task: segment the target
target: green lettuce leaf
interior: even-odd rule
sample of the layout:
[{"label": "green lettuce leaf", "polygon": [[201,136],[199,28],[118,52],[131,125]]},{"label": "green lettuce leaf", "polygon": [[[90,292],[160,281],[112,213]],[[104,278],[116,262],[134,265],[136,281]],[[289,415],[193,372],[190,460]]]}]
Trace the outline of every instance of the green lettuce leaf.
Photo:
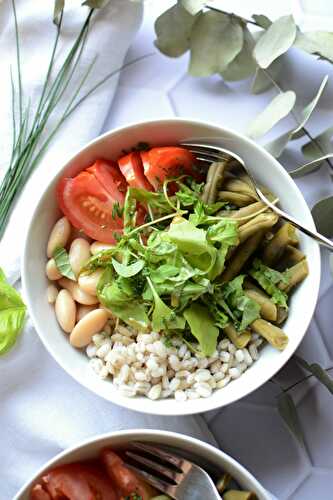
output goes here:
[{"label": "green lettuce leaf", "polygon": [[208,310],[206,306],[197,303],[193,303],[185,310],[183,314],[190,328],[192,334],[198,341],[202,353],[206,356],[211,356],[216,349],[218,334],[219,336],[219,330],[215,325],[214,319]]},{"label": "green lettuce leaf", "polygon": [[6,280],[5,275],[0,267],[0,356],[6,353],[11,349],[15,343],[24,325],[26,312],[26,307],[19,294]]},{"label": "green lettuce leaf", "polygon": [[249,273],[259,284],[271,297],[274,303],[283,307],[288,308],[287,301],[287,294],[278,288],[277,284],[282,283],[288,284],[289,280],[287,274],[281,273],[263,264],[260,259],[254,259],[253,266]]}]

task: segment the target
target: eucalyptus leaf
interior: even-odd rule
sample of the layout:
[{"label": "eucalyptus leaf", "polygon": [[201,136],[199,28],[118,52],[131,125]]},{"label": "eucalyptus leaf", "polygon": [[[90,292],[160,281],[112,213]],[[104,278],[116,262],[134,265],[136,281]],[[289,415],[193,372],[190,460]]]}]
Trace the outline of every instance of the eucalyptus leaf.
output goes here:
[{"label": "eucalyptus leaf", "polygon": [[53,23],[58,26],[59,26],[60,21],[62,12],[64,8],[65,2],[65,0],[55,0],[54,4],[53,19]]},{"label": "eucalyptus leaf", "polygon": [[311,159],[316,159],[321,152],[321,150],[327,153],[333,153],[333,149],[331,141],[333,134],[333,126],[332,126],[322,132],[318,135],[314,137],[314,141],[308,142],[302,146],[302,153],[307,157]]},{"label": "eucalyptus leaf", "polygon": [[254,59],[252,54],[254,43],[251,35],[248,29],[244,26],[243,33],[244,37],[244,41],[243,46],[240,52],[221,74],[221,75],[225,81],[237,81],[245,79],[249,77],[255,73],[256,67],[256,63]]},{"label": "eucalyptus leaf", "polygon": [[272,21],[265,15],[261,14],[257,15],[258,14],[253,14],[252,17],[257,24],[264,29],[268,29],[272,24]]},{"label": "eucalyptus leaf", "polygon": [[233,18],[214,11],[208,11],[198,15],[192,29],[190,45],[191,49],[191,56],[189,69],[189,73],[193,76],[209,76],[213,74],[223,72],[241,51],[243,44],[243,31],[238,21]]},{"label": "eucalyptus leaf", "polygon": [[97,9],[105,7],[110,1],[111,0],[86,0],[81,4],[83,5],[92,8],[97,8]]},{"label": "eucalyptus leaf", "polygon": [[328,80],[328,75],[326,75],[323,79],[319,88],[315,96],[314,97],[302,111],[301,116],[302,114],[302,119],[300,123],[292,133],[295,139],[299,137],[298,133],[303,130],[302,129],[305,125],[309,119],[319,100],[323,92]]},{"label": "eucalyptus leaf", "polygon": [[330,253],[329,258],[329,262],[330,270],[333,277],[333,253]]},{"label": "eucalyptus leaf", "polygon": [[331,196],[322,199],[313,206],[312,211],[312,215],[314,219],[316,226],[317,230],[325,236],[329,238],[333,236],[333,196]]},{"label": "eucalyptus leaf", "polygon": [[276,158],[280,158],[279,157],[282,153],[290,140],[292,136],[292,131],[283,134],[275,139],[264,145],[264,147],[270,154]]},{"label": "eucalyptus leaf", "polygon": [[[282,66],[282,57],[275,60],[269,67],[266,71],[258,67],[257,68],[253,82],[251,88],[251,92],[254,94],[259,94],[264,92],[274,85],[273,84],[272,80],[275,80],[278,76],[281,70]],[[268,71],[269,71],[270,78],[266,73]]]},{"label": "eucalyptus leaf", "polygon": [[204,0],[180,0],[180,2],[181,6],[185,9],[192,15],[194,15],[201,11],[204,6],[207,2]]},{"label": "eucalyptus leaf", "polygon": [[298,356],[295,356],[295,357],[297,361],[303,368],[309,372],[316,378],[328,389],[331,394],[333,394],[333,380],[329,375],[327,371],[318,364],[316,363],[309,364],[308,362]]},{"label": "eucalyptus leaf", "polygon": [[278,397],[278,410],[280,415],[291,432],[302,446],[304,446],[304,439],[303,432],[301,428],[295,404],[291,396],[287,392],[282,392]]},{"label": "eucalyptus leaf", "polygon": [[333,32],[319,31],[312,31],[303,33],[299,32],[297,34],[294,46],[308,53],[317,55],[333,63]]},{"label": "eucalyptus leaf", "polygon": [[190,14],[180,4],[176,4],[159,16],[155,22],[155,31],[157,38],[154,43],[159,50],[164,54],[170,57],[178,57],[186,52],[190,46],[190,36],[195,17]]},{"label": "eucalyptus leaf", "polygon": [[292,15],[287,15],[280,18],[271,25],[258,41],[254,49],[254,56],[260,67],[265,68],[269,67],[272,62],[285,52],[293,45],[296,35],[296,26]]},{"label": "eucalyptus leaf", "polygon": [[333,157],[333,154],[329,154],[324,156],[300,166],[295,169],[291,171],[289,171],[289,174],[294,178],[300,177],[314,172],[320,169],[324,160],[328,159]]},{"label": "eucalyptus leaf", "polygon": [[273,99],[263,112],[260,113],[254,120],[250,126],[248,130],[248,135],[253,138],[257,138],[265,134],[277,123],[286,116],[287,116],[292,109],[295,103],[296,99],[296,94],[292,91],[280,92],[276,97],[273,98]]}]

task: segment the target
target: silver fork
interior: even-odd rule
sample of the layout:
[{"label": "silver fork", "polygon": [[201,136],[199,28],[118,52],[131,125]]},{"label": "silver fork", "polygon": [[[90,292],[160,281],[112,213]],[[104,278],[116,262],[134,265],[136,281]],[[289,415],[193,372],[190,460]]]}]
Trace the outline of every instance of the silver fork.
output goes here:
[{"label": "silver fork", "polygon": [[[151,485],[172,498],[178,500],[222,500],[211,478],[202,468],[195,464],[168,451],[163,450],[158,447],[149,444],[136,442],[131,444],[134,449],[139,451],[126,451],[126,455],[131,459],[132,463],[126,463],[126,466],[135,472]],[[139,465],[132,465],[134,461]]]},{"label": "silver fork", "polygon": [[235,160],[237,163],[243,170],[251,181],[252,186],[260,200],[265,203],[268,207],[283,219],[289,222],[296,227],[302,232],[308,236],[316,240],[320,244],[333,251],[333,242],[313,229],[311,230],[304,226],[297,220],[270,202],[261,190],[251,173],[244,163],[243,159],[236,154],[224,148],[215,145],[193,142],[182,141],[181,145],[186,147],[202,162],[210,163],[223,160]]}]

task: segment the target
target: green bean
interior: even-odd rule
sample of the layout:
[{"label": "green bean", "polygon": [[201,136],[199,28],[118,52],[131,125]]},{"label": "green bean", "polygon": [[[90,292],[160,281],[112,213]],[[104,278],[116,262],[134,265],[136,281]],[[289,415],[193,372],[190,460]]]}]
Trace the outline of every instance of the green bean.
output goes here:
[{"label": "green bean", "polygon": [[234,219],[239,219],[238,225],[240,226],[248,221],[247,217],[258,215],[258,212],[262,210],[267,210],[266,205],[262,202],[255,202],[243,207],[238,210],[232,211],[222,211],[218,213],[218,215],[228,217]]},{"label": "green bean", "polygon": [[280,227],[280,229],[276,232],[274,236],[266,246],[263,253],[263,261],[266,265],[271,266],[280,258],[288,244],[292,244],[295,240],[295,227],[290,224],[291,223],[286,223]]},{"label": "green bean", "polygon": [[288,283],[281,282],[278,286],[282,290],[288,293],[292,287],[304,280],[308,276],[309,272],[308,264],[306,259],[302,260],[290,268],[285,271],[285,272],[288,277]]},{"label": "green bean", "polygon": [[231,490],[230,490],[225,493],[224,492],[223,499],[226,500],[257,500],[257,496],[252,492],[247,491]]},{"label": "green bean", "polygon": [[277,321],[277,308],[276,306],[265,293],[253,285],[254,288],[250,287],[249,289],[245,284],[245,295],[252,299],[260,305],[260,313],[261,317],[267,320],[272,321]]},{"label": "green bean", "polygon": [[218,194],[218,199],[222,201],[228,202],[239,207],[243,207],[253,202],[253,198],[250,196],[246,194],[238,193],[230,191],[220,191]]},{"label": "green bean", "polygon": [[235,250],[234,254],[230,256],[230,263],[228,260],[226,268],[219,279],[219,281],[227,282],[231,280],[238,275],[244,264],[248,260],[258,247],[262,239],[263,235],[263,231],[258,231],[252,236],[243,244]]},{"label": "green bean", "polygon": [[241,349],[247,346],[251,339],[251,334],[247,329],[240,333],[239,334],[233,325],[231,324],[227,324],[223,329],[223,331],[232,343],[239,349]]},{"label": "green bean", "polygon": [[279,270],[284,270],[305,259],[305,256],[303,252],[291,245],[287,245],[282,255],[282,257],[277,264],[278,271]]},{"label": "green bean", "polygon": [[255,217],[245,224],[239,228],[239,238],[241,243],[242,243],[254,234],[260,230],[268,229],[276,224],[278,220],[278,215],[271,213],[263,213]]},{"label": "green bean", "polygon": [[208,204],[212,204],[216,201],[218,189],[219,189],[223,182],[224,177],[224,173],[227,162],[226,160],[219,162],[213,162],[210,166],[207,175],[206,183],[204,189],[202,196],[202,201]]},{"label": "green bean", "polygon": [[287,318],[288,316],[288,311],[285,307],[279,306],[277,308],[277,314],[276,323],[279,324],[283,323]]},{"label": "green bean", "polygon": [[284,349],[288,343],[288,338],[283,330],[267,321],[263,319],[257,319],[251,324],[251,328],[257,333],[266,339],[271,345],[279,350],[284,350]]},{"label": "green bean", "polygon": [[226,191],[230,191],[244,194],[249,196],[253,199],[255,200],[258,198],[253,188],[251,187],[245,182],[238,178],[228,178],[224,184],[224,187]]},{"label": "green bean", "polygon": [[217,481],[216,486],[217,489],[219,493],[223,493],[230,483],[232,478],[230,474],[228,473],[224,473],[222,477]]}]

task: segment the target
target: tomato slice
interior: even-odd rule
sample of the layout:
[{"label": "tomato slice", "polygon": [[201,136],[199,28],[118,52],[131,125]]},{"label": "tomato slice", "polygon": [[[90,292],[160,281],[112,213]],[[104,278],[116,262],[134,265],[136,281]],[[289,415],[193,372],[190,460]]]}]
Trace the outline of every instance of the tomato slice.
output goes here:
[{"label": "tomato slice", "polygon": [[144,170],[142,161],[141,156],[139,152],[133,152],[121,157],[118,161],[119,167],[129,186],[136,188],[144,189],[149,191],[153,191],[153,188],[146,178],[144,174]]},{"label": "tomato slice", "polygon": [[119,489],[122,495],[130,495],[135,493],[143,498],[141,500],[148,500],[157,494],[156,490],[146,483],[132,471],[126,467],[121,457],[108,448],[101,451],[101,459],[105,466],[107,473],[114,483]]},{"label": "tomato slice", "polygon": [[35,486],[34,486],[30,494],[30,500],[52,500],[51,496],[49,494],[44,488],[42,485],[38,484]]},{"label": "tomato slice", "polygon": [[[94,464],[86,464],[74,463],[55,468],[43,476],[41,482],[41,491],[46,490],[48,495],[45,499],[60,500],[64,499],[73,500],[117,500],[117,496],[110,478]],[[44,500],[43,497],[32,497],[31,500]],[[36,492],[37,486],[34,488]]]},{"label": "tomato slice", "polygon": [[127,183],[125,178],[119,169],[116,162],[101,160],[97,160],[92,166],[86,169],[88,172],[93,174],[96,178],[105,188],[117,201],[122,202],[127,190]]},{"label": "tomato slice", "polygon": [[121,207],[124,203],[124,194],[119,191],[114,190],[112,194],[101,184],[93,174],[87,171],[83,171],[74,178],[62,178],[57,187],[57,196],[59,205],[62,211],[67,217],[73,226],[84,231],[89,236],[94,239],[108,243],[115,243],[116,240],[113,234],[121,232],[123,225],[122,218],[115,213],[115,205],[116,201]]},{"label": "tomato slice", "polygon": [[202,179],[197,170],[195,159],[191,152],[184,148],[178,147],[154,147],[148,151],[140,152],[143,164],[145,176],[156,190],[160,188],[165,179],[178,176],[185,174],[190,175],[198,180]]}]

